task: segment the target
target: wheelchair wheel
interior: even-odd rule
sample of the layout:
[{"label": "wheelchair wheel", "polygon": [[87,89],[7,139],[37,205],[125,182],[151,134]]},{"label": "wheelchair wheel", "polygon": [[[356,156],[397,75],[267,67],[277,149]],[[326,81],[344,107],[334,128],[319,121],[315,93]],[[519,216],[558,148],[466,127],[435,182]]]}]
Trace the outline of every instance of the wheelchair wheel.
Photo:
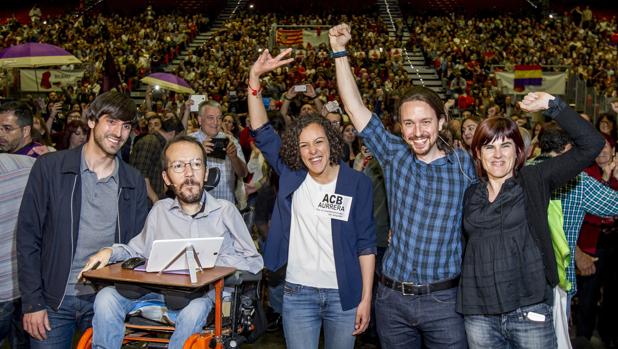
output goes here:
[{"label": "wheelchair wheel", "polygon": [[92,345],[93,330],[91,326],[83,333],[76,347],[76,349],[91,349]]},{"label": "wheelchair wheel", "polygon": [[200,333],[198,334],[194,334],[190,336],[184,344],[183,349],[205,349],[214,348],[218,349],[223,347],[221,343],[217,343],[215,336],[211,333]]}]

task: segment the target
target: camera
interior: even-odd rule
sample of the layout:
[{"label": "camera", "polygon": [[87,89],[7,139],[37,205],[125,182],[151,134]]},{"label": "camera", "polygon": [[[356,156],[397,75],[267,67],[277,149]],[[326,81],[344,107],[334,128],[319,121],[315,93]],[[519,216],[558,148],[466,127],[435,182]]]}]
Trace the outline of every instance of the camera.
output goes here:
[{"label": "camera", "polygon": [[343,114],[341,109],[337,101],[330,101],[324,106],[329,113],[336,113]]},{"label": "camera", "polygon": [[226,149],[229,142],[229,138],[214,138],[210,141],[213,143],[213,148],[212,152],[207,155],[211,157],[219,159],[225,159],[227,154],[226,153]]}]

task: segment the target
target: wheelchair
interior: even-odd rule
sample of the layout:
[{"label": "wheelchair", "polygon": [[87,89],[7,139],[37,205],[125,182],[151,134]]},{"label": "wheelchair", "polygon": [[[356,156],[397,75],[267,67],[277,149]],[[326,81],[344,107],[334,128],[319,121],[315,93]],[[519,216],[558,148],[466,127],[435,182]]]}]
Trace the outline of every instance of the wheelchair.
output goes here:
[{"label": "wheelchair", "polygon": [[[187,349],[228,349],[237,348],[243,343],[253,343],[265,332],[267,323],[262,304],[262,273],[253,274],[246,271],[236,271],[224,279],[223,287],[233,289],[230,299],[221,299],[218,295],[215,302],[214,315],[210,314],[206,326],[201,333],[194,334],[188,338],[183,347]],[[169,342],[169,338],[174,331],[174,327],[164,323],[151,320],[138,316],[127,315],[125,322],[125,334],[122,347],[156,348],[165,348]],[[160,292],[166,295],[166,300],[170,299],[176,303],[186,297],[184,305],[188,304],[192,295],[181,290],[177,291],[166,289],[149,288],[148,291]],[[76,347],[78,349],[88,349],[92,348],[93,328],[91,327],[83,333]],[[211,191],[218,183],[221,175],[217,168],[211,168],[205,183],[205,190]],[[139,298],[130,294],[136,290],[131,288],[123,290],[128,298]],[[98,282],[94,285],[99,289],[115,283],[106,283]],[[221,313],[221,322],[214,318]],[[174,308],[182,308],[181,305]]]},{"label": "wheelchair", "polygon": [[[215,301],[215,308],[222,307],[214,312],[222,312],[221,328],[217,330],[214,316],[210,315],[206,326],[202,332],[192,335],[185,343],[183,348],[190,349],[204,349],[208,348],[225,349],[237,348],[244,343],[254,343],[266,330],[266,320],[261,301],[261,273],[255,274],[244,271],[237,271],[225,278],[224,284],[226,288],[232,288],[233,290],[229,299]],[[125,324],[125,336],[123,342],[123,347],[156,348],[165,348],[175,327],[141,317],[128,315]],[[89,328],[82,335],[77,345],[76,349],[90,349],[92,345],[93,328]],[[184,295],[181,291],[171,295],[176,299]],[[216,336],[217,331],[222,336]],[[107,286],[100,284],[96,286]]]}]

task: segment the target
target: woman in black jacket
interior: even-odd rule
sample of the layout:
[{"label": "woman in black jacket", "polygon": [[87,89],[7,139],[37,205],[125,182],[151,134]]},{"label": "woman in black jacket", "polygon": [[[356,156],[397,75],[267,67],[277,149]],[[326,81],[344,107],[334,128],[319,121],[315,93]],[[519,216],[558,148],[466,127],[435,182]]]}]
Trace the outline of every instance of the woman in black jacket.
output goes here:
[{"label": "woman in black jacket", "polygon": [[551,193],[579,173],[594,160],[603,145],[603,137],[561,100],[545,92],[529,93],[520,104],[522,109],[531,112],[544,110],[546,115],[554,119],[573,139],[574,147],[564,154],[533,166],[524,167],[525,159],[524,145],[516,123],[507,118],[490,118],[479,124],[471,145],[480,181],[468,188],[464,197],[464,216],[463,226],[466,243],[459,289],[457,309],[464,317],[469,346],[473,348],[555,348],[557,344],[552,316],[553,288],[559,283],[547,218],[547,208]]}]

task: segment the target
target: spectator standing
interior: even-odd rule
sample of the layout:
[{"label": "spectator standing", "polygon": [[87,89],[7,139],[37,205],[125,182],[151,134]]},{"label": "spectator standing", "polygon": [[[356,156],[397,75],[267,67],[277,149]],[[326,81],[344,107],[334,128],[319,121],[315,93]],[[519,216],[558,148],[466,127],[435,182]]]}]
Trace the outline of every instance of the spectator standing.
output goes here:
[{"label": "spectator standing", "polygon": [[182,127],[176,116],[162,121],[159,127],[154,132],[147,135],[134,144],[131,154],[129,163],[139,171],[145,179],[148,196],[152,204],[165,197],[166,190],[161,174],[163,170],[160,159],[164,148],[167,142],[174,138],[178,133],[182,132]]},{"label": "spectator standing", "polygon": [[31,168],[35,160],[27,156],[8,154],[0,154],[0,204],[0,348],[7,337],[12,349],[29,349],[29,338],[22,325],[22,305],[18,287],[17,260],[15,245],[19,207]]},{"label": "spectator standing", "polygon": [[127,97],[117,92],[110,91],[98,96],[89,107],[87,114],[90,131],[89,140],[84,146],[69,150],[50,153],[38,160],[33,167],[24,194],[19,214],[17,244],[20,292],[22,296],[22,304],[24,329],[30,334],[32,348],[70,348],[75,330],[83,331],[89,327],[93,314],[94,289],[89,285],[80,284],[76,278],[89,257],[100,249],[113,243],[126,243],[141,231],[147,214],[147,195],[143,177],[116,155],[129,136],[136,114],[135,104]]},{"label": "spectator standing", "polygon": [[88,133],[88,125],[80,120],[74,120],[67,124],[63,133],[62,142],[59,148],[60,150],[69,149],[73,149],[82,145],[87,141]]},{"label": "spectator standing", "polygon": [[[577,246],[577,242],[585,214],[591,214],[599,216],[613,216],[618,215],[618,191],[612,189],[586,173],[582,172],[552,194],[552,199],[557,199],[561,202],[563,214],[563,228],[570,251],[570,263],[566,270],[566,277],[571,287],[567,292],[568,296],[567,307],[570,307],[571,299],[577,292],[576,271],[576,266],[582,276],[594,275],[595,265],[595,258],[581,251]],[[556,125],[550,123],[541,130],[538,136],[541,151],[541,155],[535,158],[533,163],[541,162],[565,153],[572,148],[573,142],[566,132]]]},{"label": "spectator standing", "polygon": [[[219,168],[221,174],[220,181],[217,187],[213,189],[212,195],[219,199],[224,199],[234,203],[236,202],[234,194],[236,182],[236,177],[243,178],[248,174],[246,163],[240,146],[237,140],[233,137],[225,134],[221,129],[222,116],[221,105],[212,99],[201,103],[198,107],[200,130],[190,135],[204,146],[207,156],[206,162],[208,168],[215,167]],[[229,140],[225,149],[225,157],[219,158],[207,155],[213,153],[215,143],[214,138]]]},{"label": "spectator standing", "polygon": [[35,158],[39,156],[35,148],[45,146],[32,140],[33,115],[31,110],[28,105],[22,102],[9,102],[0,106],[0,151],[14,154],[31,156]]},{"label": "spectator standing", "polygon": [[[609,342],[615,335],[609,329],[614,321],[611,313],[616,310],[614,298],[614,294],[608,292],[616,289],[616,281],[611,279],[616,276],[614,272],[616,251],[616,238],[617,234],[615,217],[603,217],[587,214],[584,219],[577,243],[576,257],[583,263],[579,266],[581,274],[577,276],[577,296],[579,300],[577,310],[574,316],[577,336],[590,340],[598,320],[599,333],[604,341]],[[613,190],[618,190],[618,169],[613,153],[613,148],[610,144],[608,136],[602,150],[595,160],[594,164],[585,170],[587,174]],[[600,296],[603,287],[604,298]],[[597,306],[601,300],[601,307]],[[611,294],[612,296],[604,297]]]}]

